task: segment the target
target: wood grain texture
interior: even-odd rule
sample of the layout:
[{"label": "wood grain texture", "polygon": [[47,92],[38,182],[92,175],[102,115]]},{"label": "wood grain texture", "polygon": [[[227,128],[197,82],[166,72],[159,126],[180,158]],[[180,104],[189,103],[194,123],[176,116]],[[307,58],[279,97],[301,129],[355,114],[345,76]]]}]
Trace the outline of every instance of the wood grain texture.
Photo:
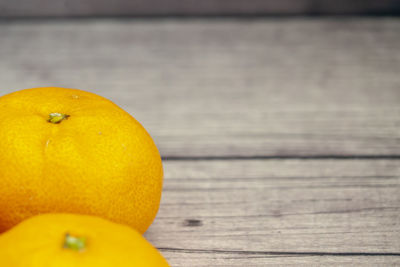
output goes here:
[{"label": "wood grain texture", "polygon": [[396,160],[246,160],[226,161],[166,161],[164,165],[166,177],[161,207],[156,220],[145,235],[156,246],[163,252],[173,266],[247,266],[264,266],[268,264],[319,265],[339,264],[358,266],[378,266],[400,264],[400,197],[398,193],[400,188],[400,161]]},{"label": "wood grain texture", "polygon": [[66,0],[62,1],[42,0],[0,0],[0,16],[6,17],[25,16],[100,16],[104,15],[109,16],[128,15],[132,16],[155,15],[228,15],[237,14],[235,15],[288,14],[374,14],[398,14],[400,10],[400,0],[365,0],[361,1],[335,0],[235,0],[203,0],[199,1],[191,0],[148,0],[144,1],[136,0],[115,0],[111,1],[105,0]]},{"label": "wood grain texture", "polygon": [[400,44],[400,19],[300,19],[278,20],[89,20],[6,23],[0,24],[0,68],[1,94],[24,88],[43,86],[57,86],[77,88],[93,91],[111,99],[135,116],[149,131],[156,141],[164,157],[221,157],[350,155],[399,156],[400,142],[400,59],[398,51]]}]

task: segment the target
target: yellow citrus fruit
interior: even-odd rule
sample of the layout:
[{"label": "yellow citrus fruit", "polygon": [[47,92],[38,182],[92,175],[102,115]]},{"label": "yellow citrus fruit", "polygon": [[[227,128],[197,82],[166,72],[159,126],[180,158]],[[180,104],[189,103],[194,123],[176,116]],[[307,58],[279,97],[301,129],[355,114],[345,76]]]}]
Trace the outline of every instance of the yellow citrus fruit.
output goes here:
[{"label": "yellow citrus fruit", "polygon": [[0,233],[30,217],[42,213],[74,213],[100,216],[116,222],[129,225],[143,233],[149,227],[157,213],[161,195],[163,171],[160,155],[151,137],[141,125],[129,114],[110,101],[95,94],[75,89],[49,87],[22,90],[0,97]]},{"label": "yellow citrus fruit", "polygon": [[165,267],[169,264],[155,248],[135,230],[129,227],[111,222],[98,217],[84,215],[62,214],[46,214],[33,217],[23,222],[0,236],[0,266],[15,267],[68,267],[72,266],[99,267],[107,266],[120,267]]}]

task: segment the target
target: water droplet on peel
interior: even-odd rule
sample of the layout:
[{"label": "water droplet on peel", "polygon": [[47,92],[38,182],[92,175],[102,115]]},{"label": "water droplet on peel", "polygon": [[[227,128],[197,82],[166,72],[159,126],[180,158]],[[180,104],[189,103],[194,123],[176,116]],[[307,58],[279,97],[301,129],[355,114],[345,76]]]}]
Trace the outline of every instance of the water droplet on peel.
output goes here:
[{"label": "water droplet on peel", "polygon": [[74,99],[78,99],[80,97],[77,95],[72,95],[70,96]]}]

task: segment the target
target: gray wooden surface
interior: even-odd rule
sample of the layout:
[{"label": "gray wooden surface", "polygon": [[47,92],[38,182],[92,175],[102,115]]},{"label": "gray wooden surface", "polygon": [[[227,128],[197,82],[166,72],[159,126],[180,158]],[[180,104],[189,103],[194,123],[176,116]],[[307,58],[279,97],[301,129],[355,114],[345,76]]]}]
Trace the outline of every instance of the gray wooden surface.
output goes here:
[{"label": "gray wooden surface", "polygon": [[393,263],[400,264],[400,194],[400,166],[398,160],[268,160],[169,161],[165,162],[166,177],[161,209],[153,225],[146,234],[176,266],[263,266],[267,264],[325,264],[332,263],[376,266],[380,264]]},{"label": "gray wooden surface", "polygon": [[167,257],[172,266],[213,266],[318,265],[383,266],[400,265],[400,152],[400,19],[304,19],[237,20],[139,20],[15,21],[0,23],[0,94],[24,88],[43,86],[58,86],[78,88],[98,93],[111,99],[141,121],[154,138],[164,159],[165,185],[160,213],[145,236]]}]

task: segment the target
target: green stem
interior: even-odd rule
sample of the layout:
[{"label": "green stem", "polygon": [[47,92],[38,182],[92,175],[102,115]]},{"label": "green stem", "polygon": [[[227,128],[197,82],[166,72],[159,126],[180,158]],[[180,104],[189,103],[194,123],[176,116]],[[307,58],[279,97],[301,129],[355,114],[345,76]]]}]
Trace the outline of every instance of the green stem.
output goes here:
[{"label": "green stem", "polygon": [[83,251],[86,247],[86,239],[85,237],[81,237],[73,236],[68,233],[66,233],[64,241],[63,247],[69,249],[76,251]]},{"label": "green stem", "polygon": [[67,118],[71,116],[70,115],[59,113],[50,113],[49,115],[48,122],[56,124],[60,123],[63,120],[69,119]]}]

